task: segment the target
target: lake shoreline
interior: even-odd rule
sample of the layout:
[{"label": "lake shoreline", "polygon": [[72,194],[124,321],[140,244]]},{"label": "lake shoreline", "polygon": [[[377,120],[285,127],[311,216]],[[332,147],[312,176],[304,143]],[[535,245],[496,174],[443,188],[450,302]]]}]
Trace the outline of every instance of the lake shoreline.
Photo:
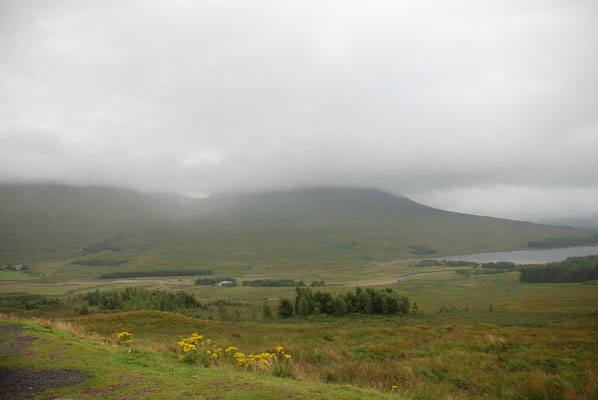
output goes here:
[{"label": "lake shoreline", "polygon": [[577,247],[572,247],[545,249],[536,249],[512,251],[479,253],[432,258],[437,260],[458,261],[469,261],[482,263],[503,261],[512,262],[518,264],[541,264],[562,261],[570,257],[598,255],[598,246],[579,246]]}]

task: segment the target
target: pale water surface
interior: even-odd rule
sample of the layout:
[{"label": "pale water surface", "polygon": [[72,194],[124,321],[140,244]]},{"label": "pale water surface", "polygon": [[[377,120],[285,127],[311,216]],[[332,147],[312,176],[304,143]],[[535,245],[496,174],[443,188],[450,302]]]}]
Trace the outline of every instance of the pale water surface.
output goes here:
[{"label": "pale water surface", "polygon": [[561,261],[569,257],[581,256],[598,255],[598,246],[582,246],[580,247],[575,247],[535,250],[527,250],[507,252],[495,252],[461,255],[439,258],[447,260],[459,260],[481,262],[492,262],[505,261],[524,264],[527,263],[541,263]]}]

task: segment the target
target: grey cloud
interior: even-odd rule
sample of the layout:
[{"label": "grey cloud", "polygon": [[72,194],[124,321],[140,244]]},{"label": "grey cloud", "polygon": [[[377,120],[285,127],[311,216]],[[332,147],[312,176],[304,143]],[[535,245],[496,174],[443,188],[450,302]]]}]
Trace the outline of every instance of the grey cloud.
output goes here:
[{"label": "grey cloud", "polygon": [[313,185],[349,185],[375,187],[413,196],[440,207],[456,207],[461,193],[470,193],[462,205],[484,213],[477,204],[498,204],[487,212],[525,217],[527,202],[512,203],[513,194],[532,190],[547,194],[570,193],[560,200],[563,206],[545,205],[546,213],[565,214],[567,204],[596,214],[596,207],[581,198],[596,196],[598,151],[598,29],[595,23],[598,7],[595,1],[533,1],[520,4],[495,1],[417,2],[310,1],[300,2],[260,1],[155,2],[137,1],[8,1],[0,4],[0,180],[40,180],[117,185],[150,191],[176,191],[191,194]]}]

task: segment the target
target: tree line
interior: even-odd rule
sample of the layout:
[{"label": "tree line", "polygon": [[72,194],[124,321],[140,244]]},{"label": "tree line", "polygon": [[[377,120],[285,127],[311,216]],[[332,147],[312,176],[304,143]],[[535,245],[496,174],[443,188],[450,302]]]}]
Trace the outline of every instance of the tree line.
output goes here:
[{"label": "tree line", "polygon": [[376,289],[368,288],[364,290],[359,287],[352,291],[334,296],[328,292],[314,291],[307,287],[296,287],[296,294],[294,302],[286,298],[281,298],[278,307],[278,315],[282,318],[288,318],[294,315],[302,317],[319,314],[342,315],[351,313],[372,314],[394,314],[407,315],[410,311],[410,302],[408,298],[399,294],[390,288],[384,289]]},{"label": "tree line", "polygon": [[245,286],[249,286],[272,287],[288,287],[301,286],[305,286],[305,284],[302,280],[297,282],[293,280],[289,279],[280,279],[276,280],[270,279],[259,279],[257,280],[243,280],[242,285]]},{"label": "tree line", "polygon": [[86,301],[86,305],[78,310],[78,314],[85,314],[89,312],[87,307],[94,307],[98,312],[109,311],[128,311],[149,310],[174,311],[195,308],[203,308],[202,304],[192,295],[188,294],[184,291],[178,291],[175,293],[162,290],[149,290],[131,287],[128,287],[122,290],[99,291],[99,289],[78,296],[81,300]]},{"label": "tree line", "polygon": [[155,277],[178,276],[207,275],[211,275],[214,271],[210,270],[159,270],[157,271],[142,271],[120,272],[113,272],[100,275],[98,279],[116,279],[125,278],[148,277]]},{"label": "tree line", "polygon": [[593,280],[598,280],[598,256],[587,256],[585,257],[570,257],[563,261],[542,265],[538,265],[526,267],[521,270],[520,277],[520,282],[537,283],[566,283],[581,282]]},{"label": "tree line", "polygon": [[221,282],[226,281],[231,282],[231,286],[236,286],[236,278],[224,277],[222,278],[202,278],[198,279],[193,283],[196,285],[208,286],[212,286],[216,285]]},{"label": "tree line", "polygon": [[24,294],[19,294],[17,295],[8,295],[0,297],[0,303],[8,303],[13,305],[17,307],[22,307],[26,310],[33,310],[41,308],[48,306],[52,306],[60,304],[60,300],[57,298],[45,297],[40,295]]},{"label": "tree line", "polygon": [[17,270],[24,271],[29,269],[29,267],[28,266],[24,264],[16,266],[15,266],[11,264],[7,264],[6,265],[2,265],[1,264],[0,269],[2,269],[17,271]]},{"label": "tree line", "polygon": [[500,261],[498,262],[493,262],[485,263],[481,264],[481,268],[485,269],[504,270],[509,270],[509,271],[513,270],[517,267],[516,266],[513,262]]}]

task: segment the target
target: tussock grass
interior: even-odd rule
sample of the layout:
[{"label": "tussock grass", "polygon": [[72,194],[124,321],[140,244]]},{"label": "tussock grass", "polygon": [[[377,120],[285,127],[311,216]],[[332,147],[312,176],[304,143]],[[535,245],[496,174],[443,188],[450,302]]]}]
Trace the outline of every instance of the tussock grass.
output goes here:
[{"label": "tussock grass", "polygon": [[[373,391],[342,386],[279,378],[261,373],[251,373],[241,372],[228,366],[220,370],[203,368],[181,363],[171,354],[144,349],[134,345],[127,347],[104,343],[79,336],[84,330],[73,329],[71,324],[51,324],[41,318],[35,321],[19,319],[10,321],[31,327],[22,334],[38,338],[34,342],[35,349],[23,349],[2,354],[2,366],[11,368],[42,369],[65,369],[81,371],[87,374],[87,379],[79,385],[45,391],[38,395],[44,398],[139,398],[166,399],[215,398],[232,400],[237,399],[272,399],[327,400],[332,398],[340,400],[377,399],[394,399],[398,397]],[[5,313],[1,318],[9,318]]]},{"label": "tussock grass", "polygon": [[145,333],[135,335],[135,346],[148,350],[158,350],[175,357],[172,345],[193,331],[208,335],[219,346],[236,346],[248,352],[259,352],[279,344],[294,356],[289,370],[299,380],[350,385],[412,398],[535,398],[540,399],[563,398],[593,398],[598,393],[593,382],[598,366],[598,324],[587,319],[584,327],[553,326],[549,322],[537,327],[503,326],[489,323],[463,324],[430,323],[427,318],[353,318],[310,320],[235,322],[205,321],[161,312],[133,312],[107,315],[92,315],[79,318],[72,321],[105,333],[121,329],[115,321],[128,322],[128,331]]}]

